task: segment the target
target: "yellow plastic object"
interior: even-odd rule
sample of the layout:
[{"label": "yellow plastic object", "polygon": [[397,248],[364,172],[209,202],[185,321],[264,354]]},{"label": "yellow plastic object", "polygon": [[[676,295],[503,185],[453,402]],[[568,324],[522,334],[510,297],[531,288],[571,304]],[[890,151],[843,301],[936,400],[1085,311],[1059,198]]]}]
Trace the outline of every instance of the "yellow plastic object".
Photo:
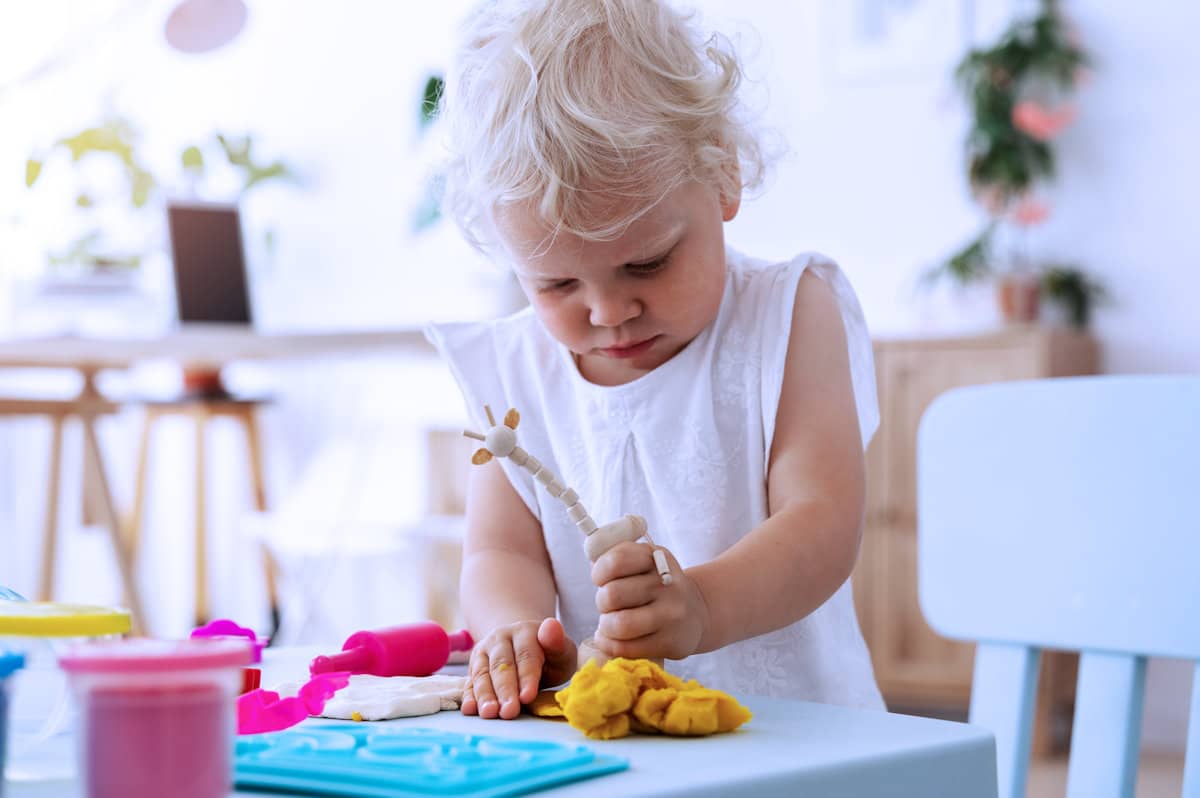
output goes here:
[{"label": "yellow plastic object", "polygon": [[130,612],[126,609],[47,602],[29,602],[0,599],[0,636],[35,637],[95,637],[128,633],[131,628]]},{"label": "yellow plastic object", "polygon": [[[569,723],[592,739],[611,739],[625,736],[632,732],[661,733],[676,736],[699,736],[731,731],[751,719],[751,713],[728,694],[704,687],[694,680],[684,682],[649,660],[631,660],[616,658],[599,667],[591,659],[575,675],[569,686],[555,694],[556,702]],[[535,715],[554,716],[548,707],[533,708]]]}]

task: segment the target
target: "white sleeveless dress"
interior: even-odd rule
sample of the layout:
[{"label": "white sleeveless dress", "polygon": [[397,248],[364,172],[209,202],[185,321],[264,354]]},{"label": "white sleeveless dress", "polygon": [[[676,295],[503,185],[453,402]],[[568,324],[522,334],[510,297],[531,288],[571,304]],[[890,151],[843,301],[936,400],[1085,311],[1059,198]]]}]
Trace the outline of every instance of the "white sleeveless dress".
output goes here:
[{"label": "white sleeveless dress", "polygon": [[[454,372],[476,429],[487,428],[482,405],[520,410],[519,444],[577,491],[596,522],[602,525],[630,512],[644,516],[656,543],[670,549],[685,569],[718,556],[768,517],[766,479],[798,279],[807,268],[826,281],[836,295],[845,325],[857,409],[864,447],[879,424],[871,345],[859,304],[846,278],[831,260],[807,253],[788,262],[769,265],[728,250],[726,286],[717,318],[674,358],[630,383],[600,387],[581,377],[568,350],[548,334],[529,308],[498,321],[430,325],[425,332]],[[743,694],[787,697],[859,707],[883,708],[847,581],[822,607],[788,627],[668,664],[668,670],[714,688]],[[577,642],[592,636],[599,620],[582,536],[559,503],[526,472],[505,458],[500,461],[511,484],[542,525],[558,591],[558,613],[568,635]]]}]

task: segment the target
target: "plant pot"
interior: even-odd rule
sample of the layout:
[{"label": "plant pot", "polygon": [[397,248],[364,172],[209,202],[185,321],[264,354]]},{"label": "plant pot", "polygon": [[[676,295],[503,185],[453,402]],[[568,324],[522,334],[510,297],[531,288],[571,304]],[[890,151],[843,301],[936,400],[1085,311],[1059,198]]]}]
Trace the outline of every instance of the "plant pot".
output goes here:
[{"label": "plant pot", "polygon": [[996,282],[996,298],[1001,317],[1007,323],[1029,323],[1037,320],[1039,316],[1040,296],[1040,280],[1035,274],[1015,273],[1000,276]]}]

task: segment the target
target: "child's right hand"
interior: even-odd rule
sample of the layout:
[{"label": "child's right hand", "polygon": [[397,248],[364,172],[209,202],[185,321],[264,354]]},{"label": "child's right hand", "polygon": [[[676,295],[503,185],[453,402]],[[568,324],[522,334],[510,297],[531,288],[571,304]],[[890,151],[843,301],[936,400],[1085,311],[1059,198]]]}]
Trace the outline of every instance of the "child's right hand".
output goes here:
[{"label": "child's right hand", "polygon": [[566,635],[560,622],[552,617],[541,621],[520,621],[497,628],[473,647],[461,708],[463,713],[487,719],[512,719],[520,715],[521,705],[533,702],[541,685],[552,686],[566,681],[576,670],[577,646]]}]

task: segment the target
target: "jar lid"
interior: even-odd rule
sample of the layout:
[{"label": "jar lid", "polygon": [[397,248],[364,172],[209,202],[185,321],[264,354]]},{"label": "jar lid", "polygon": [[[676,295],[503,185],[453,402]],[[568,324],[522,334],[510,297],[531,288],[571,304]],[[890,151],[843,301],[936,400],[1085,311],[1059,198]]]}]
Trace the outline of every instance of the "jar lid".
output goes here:
[{"label": "jar lid", "polygon": [[[21,654],[0,650],[0,679],[6,678],[16,671],[22,668],[24,664],[24,658]],[[1,718],[0,722],[4,722]]]},{"label": "jar lid", "polygon": [[250,665],[253,658],[253,647],[250,641],[242,639],[205,639],[172,641],[143,638],[125,640],[99,641],[77,645],[60,657],[59,662],[64,670],[74,673],[159,673],[202,670]]},{"label": "jar lid", "polygon": [[89,637],[128,633],[131,627],[130,613],[126,609],[50,602],[31,602],[0,599],[0,635],[34,637]]}]

